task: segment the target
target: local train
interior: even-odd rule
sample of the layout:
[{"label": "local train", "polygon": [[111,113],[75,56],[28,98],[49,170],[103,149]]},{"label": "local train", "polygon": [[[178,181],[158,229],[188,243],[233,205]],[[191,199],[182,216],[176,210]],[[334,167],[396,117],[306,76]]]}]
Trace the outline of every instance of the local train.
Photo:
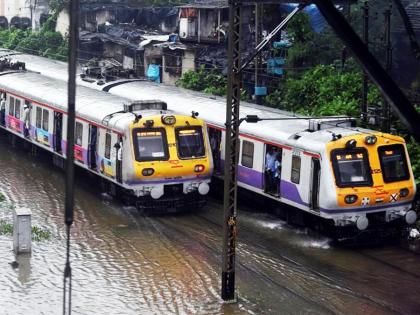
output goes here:
[{"label": "local train", "polygon": [[[107,93],[78,86],[76,101],[75,146],[75,163],[86,171],[98,175],[107,186],[110,193],[122,196],[125,201],[133,203],[140,209],[152,211],[176,211],[200,206],[206,201],[204,196],[208,193],[213,169],[212,155],[205,121],[197,117],[197,113],[186,115],[167,110],[167,106],[163,101],[146,99],[134,101]],[[52,153],[56,162],[66,158],[67,132],[67,86],[65,82],[43,76],[38,73],[18,70],[0,72],[0,93],[3,100],[0,115],[0,128],[23,140]]]},{"label": "local train", "polygon": [[[411,209],[416,190],[415,182],[404,139],[398,136],[355,127],[354,121],[350,119],[334,118],[306,119],[287,112],[241,101],[240,118],[255,114],[260,118],[276,118],[280,120],[261,121],[255,124],[243,123],[240,127],[240,143],[238,179],[238,185],[247,190],[267,197],[279,204],[287,204],[327,220],[337,227],[347,227],[357,230],[364,230],[371,226],[388,226],[400,224],[413,224],[417,218],[417,213]],[[131,99],[146,99],[151,95],[167,103],[169,108],[186,114],[197,110],[208,126],[216,176],[223,178],[226,99],[155,83],[138,80],[121,80],[102,85],[79,78],[78,83],[96,89],[104,90],[112,94]],[[31,69],[64,80],[66,71],[65,64],[39,57],[19,53],[15,58],[26,62]],[[277,167],[272,169],[274,154]]]}]

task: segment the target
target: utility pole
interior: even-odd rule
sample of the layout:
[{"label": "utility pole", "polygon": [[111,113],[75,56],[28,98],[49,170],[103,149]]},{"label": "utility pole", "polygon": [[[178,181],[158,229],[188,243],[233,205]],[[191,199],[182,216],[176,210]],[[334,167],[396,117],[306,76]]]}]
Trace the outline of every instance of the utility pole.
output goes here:
[{"label": "utility pole", "polygon": [[[262,67],[262,59],[261,55],[257,55],[254,62],[255,66],[255,85],[254,92],[256,103],[260,105],[262,104],[262,96],[260,92],[260,88],[262,87],[262,81],[261,77]],[[263,25],[262,20],[262,16],[263,4],[259,3],[255,3],[255,46],[258,46],[262,39],[262,27]]]},{"label": "utility pole", "polygon": [[79,33],[79,0],[71,0],[70,5],[70,24],[68,64],[68,101],[67,116],[68,114],[67,131],[66,174],[65,179],[65,220],[67,235],[67,239],[66,262],[64,271],[63,300],[63,315],[67,314],[71,315],[71,307],[72,273],[70,263],[70,232],[74,217],[74,156],[75,124],[76,106],[75,102],[76,98],[76,75],[77,57]]},{"label": "utility pole", "polygon": [[[223,224],[222,273],[221,298],[225,301],[235,301],[235,257],[237,226],[237,168],[240,142],[239,137],[239,126],[242,121],[239,117],[240,93],[242,78],[242,72],[245,68],[266,46],[274,36],[284,28],[294,15],[304,8],[307,4],[301,4],[297,7],[269,34],[259,43],[246,61],[241,65],[240,43],[241,33],[241,0],[229,0],[229,24],[228,47],[228,84],[227,97],[226,120],[225,158],[224,173],[224,203]],[[247,122],[254,122],[252,116]]]},{"label": "utility pole", "polygon": [[[390,76],[392,68],[392,55],[391,32],[391,9],[387,9],[384,13],[385,34],[385,69]],[[390,123],[391,117],[389,101],[385,100],[383,105],[382,116],[382,131],[386,132],[390,132]]]},{"label": "utility pole", "polygon": [[239,151],[239,113],[241,80],[240,63],[241,65],[240,49],[241,27],[241,7],[238,0],[229,0],[229,24],[228,47],[228,83],[226,117],[225,163],[224,170],[224,205],[223,228],[222,277],[221,296],[224,301],[235,301],[235,256],[237,225],[236,226],[237,206],[237,167]]},{"label": "utility pole", "polygon": [[[369,89],[368,91],[368,76],[367,72],[363,69],[363,82],[362,91],[361,114],[361,118],[363,126],[366,126],[368,121],[368,106],[367,101]],[[364,1],[363,14],[363,38],[365,43],[368,48],[369,46],[369,6],[368,1]]]}]

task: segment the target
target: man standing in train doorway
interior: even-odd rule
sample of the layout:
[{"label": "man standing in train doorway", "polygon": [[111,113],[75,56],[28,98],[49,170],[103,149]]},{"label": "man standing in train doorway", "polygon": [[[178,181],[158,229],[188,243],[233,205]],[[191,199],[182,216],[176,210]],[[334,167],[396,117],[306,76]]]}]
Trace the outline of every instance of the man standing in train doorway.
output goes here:
[{"label": "man standing in train doorway", "polygon": [[25,102],[24,109],[23,117],[24,127],[24,136],[27,138],[29,138],[29,134],[30,120],[30,109],[29,105]]},{"label": "man standing in train doorway", "polygon": [[6,104],[5,95],[3,94],[1,95],[0,108],[0,125],[5,126],[6,124],[5,118],[6,108]]}]

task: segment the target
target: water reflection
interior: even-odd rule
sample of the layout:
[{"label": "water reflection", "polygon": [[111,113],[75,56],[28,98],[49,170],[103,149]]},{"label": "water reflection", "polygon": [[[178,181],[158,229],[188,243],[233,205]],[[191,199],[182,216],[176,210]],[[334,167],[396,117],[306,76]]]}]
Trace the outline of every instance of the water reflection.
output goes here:
[{"label": "water reflection", "polygon": [[18,279],[21,284],[24,285],[29,282],[31,274],[31,255],[30,253],[26,253],[24,254],[20,254],[16,255],[15,261],[18,265],[17,267]]}]

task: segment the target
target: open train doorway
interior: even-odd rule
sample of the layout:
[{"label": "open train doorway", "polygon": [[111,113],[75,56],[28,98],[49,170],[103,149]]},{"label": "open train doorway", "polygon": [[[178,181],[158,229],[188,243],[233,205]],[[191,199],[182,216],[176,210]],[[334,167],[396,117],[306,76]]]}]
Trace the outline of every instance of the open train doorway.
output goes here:
[{"label": "open train doorway", "polygon": [[264,175],[264,191],[269,194],[280,198],[281,193],[280,189],[281,185],[282,155],[282,148],[274,145],[267,144],[266,149],[264,169],[265,170]]},{"label": "open train doorway", "polygon": [[214,169],[215,174],[220,174],[221,172],[221,144],[222,134],[221,130],[220,130],[213,128],[209,128],[208,130],[210,142],[210,146],[212,151],[212,154]]},{"label": "open train doorway", "polygon": [[97,164],[96,160],[97,154],[97,145],[98,133],[97,126],[91,125],[89,125],[89,133],[88,154],[88,160],[89,168],[93,170],[97,170]]},{"label": "open train doorway", "polygon": [[310,198],[310,207],[312,210],[319,211],[319,197],[320,177],[320,172],[321,168],[320,166],[320,162],[318,158],[312,158],[312,163],[311,161],[312,167],[311,190]]},{"label": "open train doorway", "polygon": [[54,112],[54,151],[60,154],[62,154],[62,138],[63,120],[63,114],[59,112]]}]

